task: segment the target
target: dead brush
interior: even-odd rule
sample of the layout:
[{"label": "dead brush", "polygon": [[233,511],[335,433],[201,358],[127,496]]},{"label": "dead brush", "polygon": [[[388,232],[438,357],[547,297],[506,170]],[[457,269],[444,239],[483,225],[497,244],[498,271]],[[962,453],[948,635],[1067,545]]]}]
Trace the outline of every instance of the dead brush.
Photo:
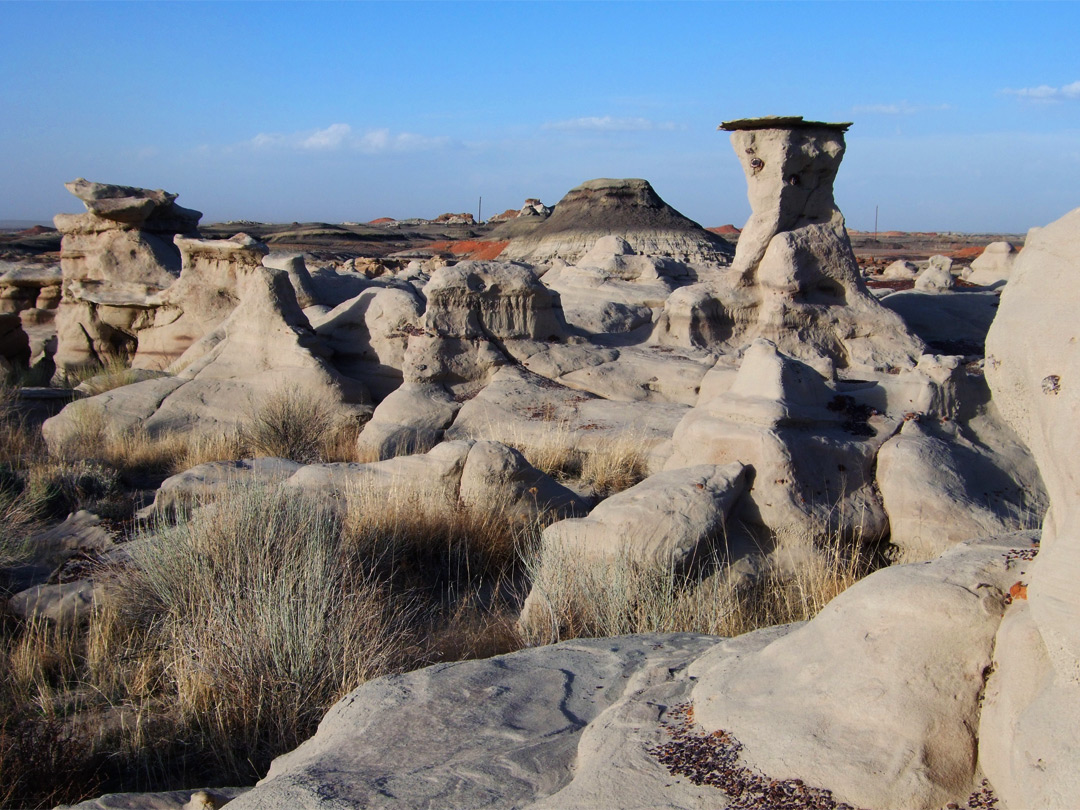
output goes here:
[{"label": "dead brush", "polygon": [[483,504],[465,504],[442,493],[427,491],[411,485],[403,479],[389,490],[355,487],[345,491],[345,532],[356,547],[388,568],[401,571],[403,566],[421,565],[432,558],[441,558],[472,575],[499,576],[511,570],[519,561],[521,544],[543,527],[521,513],[507,497],[500,497]]},{"label": "dead brush", "polygon": [[367,678],[394,669],[407,631],[370,569],[345,544],[340,522],[327,505],[272,487],[237,485],[225,487],[213,502],[135,544],[131,568],[118,582],[111,596],[119,613],[123,653],[120,660],[132,662],[135,671],[119,681],[133,700],[159,699],[176,733],[207,754],[212,771],[232,780],[258,778],[272,757],[293,747],[308,736],[329,705]]},{"label": "dead brush", "polygon": [[724,556],[718,551],[693,571],[677,571],[667,566],[645,564],[625,554],[613,559],[587,559],[556,544],[544,544],[526,563],[536,603],[522,629],[529,644],[548,643],[578,637],[604,637],[631,633],[692,632],[730,637],[773,625],[809,620],[836,596],[884,562],[876,550],[861,541],[823,530],[816,538],[787,531],[777,533],[775,551],[765,559],[764,569],[757,577],[731,577]]},{"label": "dead brush", "polygon": [[351,460],[356,451],[347,449],[350,445],[354,447],[360,424],[354,420],[343,419],[336,404],[326,396],[315,395],[294,385],[284,385],[268,393],[253,406],[247,418],[242,421],[239,430],[240,441],[252,455],[287,458],[302,463],[311,463],[330,458],[336,460],[342,456],[352,456],[341,460]]},{"label": "dead brush", "polygon": [[499,441],[518,450],[532,466],[559,481],[578,484],[591,489],[600,497],[607,497],[637,484],[647,476],[647,466],[642,437],[633,432],[624,432],[604,440],[595,440],[587,447],[582,444],[580,431],[576,430],[569,420],[542,420],[543,430],[530,429],[511,423],[494,423],[481,430],[474,431],[470,438]]}]

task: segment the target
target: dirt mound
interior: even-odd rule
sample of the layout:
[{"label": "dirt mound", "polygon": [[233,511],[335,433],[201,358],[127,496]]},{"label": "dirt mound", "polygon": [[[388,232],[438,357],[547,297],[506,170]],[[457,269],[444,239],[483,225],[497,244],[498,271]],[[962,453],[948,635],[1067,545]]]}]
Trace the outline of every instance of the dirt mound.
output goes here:
[{"label": "dirt mound", "polygon": [[520,219],[504,224],[491,233],[492,239],[511,239],[504,257],[539,262],[558,258],[573,261],[580,257],[602,236],[616,234],[626,239],[636,252],[652,255],[667,255],[714,261],[725,261],[734,252],[729,243],[681,214],[661,199],[649,183],[642,179],[604,179],[589,181],[569,191],[555,207],[553,213],[524,234],[512,228]]},{"label": "dirt mound", "polygon": [[370,221],[366,224],[373,225],[377,225],[388,224],[396,222],[395,218],[387,217],[382,217]]},{"label": "dirt mound", "polygon": [[738,228],[731,224],[726,224],[718,227],[706,228],[707,231],[720,235],[737,235],[741,233],[741,229]]}]

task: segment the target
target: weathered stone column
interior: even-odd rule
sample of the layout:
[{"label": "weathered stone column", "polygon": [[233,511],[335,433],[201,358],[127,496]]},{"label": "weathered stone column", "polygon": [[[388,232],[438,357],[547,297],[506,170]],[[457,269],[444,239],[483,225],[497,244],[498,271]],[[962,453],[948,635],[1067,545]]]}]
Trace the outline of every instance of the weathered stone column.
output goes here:
[{"label": "weathered stone column", "polygon": [[55,360],[59,376],[75,368],[134,353],[137,332],[151,322],[154,305],[151,297],[172,284],[180,273],[180,253],[172,241],[176,234],[195,234],[202,213],[175,205],[176,193],[89,182],[80,178],[65,186],[87,206],[86,214],[58,214],[53,220],[63,235],[61,251],[62,295],[57,314],[58,345]]},{"label": "weathered stone column", "polygon": [[752,214],[741,233],[732,267],[721,283],[684,288],[671,296],[657,330],[661,342],[689,342],[739,353],[759,337],[770,341],[784,353],[808,362],[829,376],[832,368],[860,367],[875,370],[895,370],[913,367],[924,348],[895,313],[883,308],[867,291],[833,195],[833,183],[845,149],[844,132],[850,124],[809,122],[799,117],[767,117],[726,122],[720,127],[731,132],[731,141],[746,175]]}]

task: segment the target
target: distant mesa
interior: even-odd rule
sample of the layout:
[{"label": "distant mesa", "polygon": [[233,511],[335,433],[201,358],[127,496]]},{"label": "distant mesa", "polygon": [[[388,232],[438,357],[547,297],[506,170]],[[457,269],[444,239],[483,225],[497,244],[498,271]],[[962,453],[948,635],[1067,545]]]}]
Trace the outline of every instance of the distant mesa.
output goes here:
[{"label": "distant mesa", "polygon": [[495,229],[489,236],[493,240],[509,239],[510,243],[499,258],[541,263],[560,259],[572,263],[589,251],[600,238],[612,234],[621,236],[636,253],[670,257],[687,261],[710,261],[728,264],[733,251],[729,243],[683,215],[662,200],[646,179],[600,179],[589,181],[569,191],[549,215],[527,229],[521,227],[524,217],[520,217]]},{"label": "distant mesa", "polygon": [[32,226],[33,227],[17,232],[17,235],[21,237],[28,237],[49,234],[54,234],[57,232],[55,228],[51,228],[39,225]]},{"label": "distant mesa", "polygon": [[390,224],[396,222],[395,218],[387,217],[381,217],[368,222],[369,225],[377,225]]},{"label": "distant mesa", "polygon": [[708,231],[719,235],[737,235],[741,233],[741,229],[738,228],[731,224],[726,224],[721,226],[712,228],[707,228]]}]

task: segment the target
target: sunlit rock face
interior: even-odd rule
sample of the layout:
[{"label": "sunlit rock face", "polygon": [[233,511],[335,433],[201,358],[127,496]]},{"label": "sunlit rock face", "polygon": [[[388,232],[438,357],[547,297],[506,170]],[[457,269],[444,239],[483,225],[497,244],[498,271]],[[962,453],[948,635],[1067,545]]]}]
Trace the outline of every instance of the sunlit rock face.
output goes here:
[{"label": "sunlit rock face", "polygon": [[848,125],[804,121],[800,118],[763,118],[729,122],[721,126],[731,132],[731,142],[746,176],[752,213],[741,233],[732,266],[718,283],[711,281],[681,289],[670,298],[654,334],[658,343],[673,345],[698,345],[738,351],[759,338],[766,338],[785,353],[819,367],[864,367],[886,371],[913,367],[923,350],[922,342],[910,334],[900,319],[876,303],[863,284],[833,192],[833,183],[845,150],[844,133]]},{"label": "sunlit rock face", "polygon": [[61,251],[62,295],[56,318],[58,343],[55,359],[58,374],[62,376],[78,367],[134,354],[137,343],[136,334],[153,321],[153,296],[173,284],[181,270],[181,255],[173,240],[175,235],[195,235],[201,213],[175,204],[176,194],[163,191],[91,182],[81,178],[66,184],[66,188],[83,202],[87,210],[82,214],[58,214],[53,221],[63,235]]}]

